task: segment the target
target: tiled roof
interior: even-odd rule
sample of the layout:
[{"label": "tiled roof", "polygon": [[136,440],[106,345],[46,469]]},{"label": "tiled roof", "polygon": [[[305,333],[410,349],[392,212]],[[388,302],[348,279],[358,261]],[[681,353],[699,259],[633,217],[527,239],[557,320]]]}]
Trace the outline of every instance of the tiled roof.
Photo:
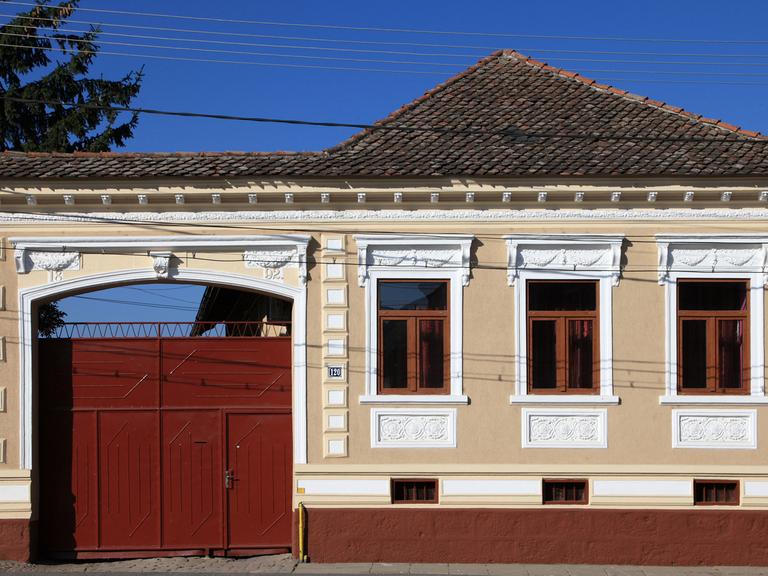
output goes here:
[{"label": "tiled roof", "polygon": [[704,118],[675,107],[617,89],[531,59],[511,50],[495,53],[377,123],[383,129],[366,129],[339,145],[319,153],[236,153],[152,154],[130,153],[83,154],[35,154],[5,153],[0,156],[0,178],[125,178],[275,176],[314,177],[522,176],[768,176],[768,137],[715,120]]}]

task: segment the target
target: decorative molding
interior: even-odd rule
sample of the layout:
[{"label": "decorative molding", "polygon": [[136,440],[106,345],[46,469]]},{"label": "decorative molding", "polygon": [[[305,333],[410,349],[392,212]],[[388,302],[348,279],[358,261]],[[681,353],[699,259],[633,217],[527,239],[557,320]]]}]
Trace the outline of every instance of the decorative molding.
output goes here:
[{"label": "decorative molding", "polygon": [[442,479],[441,496],[541,496],[542,490],[542,481],[538,479]]},{"label": "decorative molding", "polygon": [[30,502],[30,484],[0,484],[0,503],[14,503],[23,502],[25,503]]},{"label": "decorative molding", "polygon": [[414,270],[453,268],[461,270],[461,284],[467,287],[470,277],[470,253],[473,236],[465,235],[438,235],[423,234],[419,235],[355,235],[358,251],[358,281],[360,286],[366,286],[369,276],[369,267],[392,269],[404,268]]},{"label": "decorative molding", "polygon": [[607,413],[605,409],[583,410],[564,410],[530,409],[523,408],[522,413],[522,447],[527,448],[607,448]]},{"label": "decorative molding", "polygon": [[629,221],[718,220],[746,220],[765,221],[768,217],[768,208],[734,208],[721,207],[700,209],[688,208],[622,208],[608,208],[586,209],[581,208],[521,209],[465,209],[371,210],[363,209],[335,210],[190,211],[136,212],[69,212],[64,216],[54,214],[0,213],[0,222],[9,223],[52,222],[79,222],[92,223],[95,217],[102,221],[170,222],[198,222],[202,221],[229,222],[257,221],[272,222],[345,221],[350,222],[374,220],[381,221],[456,221],[513,223],[523,221]]},{"label": "decorative molding", "polygon": [[376,448],[454,448],[456,444],[456,409],[395,409],[373,408],[371,412],[371,447]]},{"label": "decorative molding", "polygon": [[718,410],[672,410],[672,448],[757,449],[757,415],[755,410],[740,410],[736,411]]},{"label": "decorative molding", "polygon": [[624,239],[624,235],[568,235],[564,234],[542,235],[517,234],[505,236],[508,252],[508,268],[507,275],[508,285],[513,286],[518,278],[521,270],[580,271],[591,271],[609,275],[613,286],[618,285],[621,272],[621,250]]},{"label": "decorative molding", "polygon": [[664,285],[669,281],[672,270],[679,274],[716,272],[729,273],[756,273],[760,275],[760,287],[765,286],[768,261],[768,236],[720,235],[656,235],[658,250],[658,283]]},{"label": "decorative molding", "polygon": [[[19,314],[21,318],[18,337],[20,361],[19,376],[19,457],[21,469],[31,469],[34,460],[33,449],[33,398],[32,393],[34,377],[33,346],[35,338],[32,328],[32,311],[35,303],[56,298],[70,293],[156,279],[154,270],[146,269],[118,270],[65,280],[59,283],[24,288],[19,291]],[[180,281],[205,283],[249,289],[284,297],[293,300],[293,456],[295,464],[307,464],[307,372],[306,347],[307,293],[306,286],[294,286],[237,273],[184,268],[179,270],[175,278]],[[209,249],[214,250],[229,246],[228,242],[242,245],[242,238],[232,241],[230,236],[208,237]],[[129,246],[137,246],[147,242],[148,238],[138,237],[100,239],[106,242],[111,240],[124,242]],[[168,244],[178,240],[183,247],[183,242],[191,239],[172,237],[161,238]],[[90,249],[96,252],[98,239],[94,239]],[[31,239],[15,239],[17,243],[27,242]]]},{"label": "decorative molding", "polygon": [[150,255],[154,261],[152,265],[154,270],[157,275],[158,279],[167,279],[169,276],[171,265],[171,261],[173,257],[172,252],[166,251],[161,252],[150,252]]},{"label": "decorative molding", "polygon": [[718,234],[657,234],[656,238],[658,250],[658,282],[665,286],[665,395],[659,400],[663,403],[698,404],[717,403],[721,397],[723,404],[751,403],[735,397],[720,395],[678,395],[678,321],[677,314],[678,280],[702,278],[709,279],[741,279],[749,281],[749,323],[750,399],[765,399],[764,376],[764,290],[766,279],[766,258],[768,254],[768,235]]},{"label": "decorative molding", "polygon": [[768,481],[762,481],[744,480],[743,493],[744,497],[764,498],[768,498]]},{"label": "decorative molding", "polygon": [[384,479],[349,479],[333,478],[331,479],[299,479],[297,482],[297,488],[305,495],[352,496],[382,496],[389,497],[390,493],[390,482],[388,478]]},{"label": "decorative molding", "polygon": [[0,439],[0,464],[5,464],[7,461],[7,441],[5,438],[1,438],[3,439]]},{"label": "decorative molding", "polygon": [[[133,252],[164,257],[166,253],[176,253],[186,251],[206,251],[210,252],[233,251],[244,251],[245,266],[250,267],[249,262],[268,269],[280,269],[286,265],[295,265],[299,270],[299,281],[303,285],[307,280],[306,253],[310,236],[297,234],[275,234],[271,235],[226,236],[182,236],[178,235],[137,237],[25,237],[9,238],[9,242],[15,247],[17,272],[24,273],[37,269],[52,270],[58,272],[66,269],[79,270],[81,253],[118,253]],[[165,274],[163,259],[153,263],[153,269],[156,264],[160,270],[159,274]],[[286,252],[292,252],[289,262],[282,262]]]},{"label": "decorative molding", "polygon": [[243,259],[247,268],[261,268],[264,272],[264,277],[271,280],[276,280],[280,281],[284,280],[284,271],[287,266],[292,265],[299,268],[300,280],[303,284],[306,280],[306,263],[305,259],[301,260],[295,247],[284,248],[278,247],[263,248],[251,250],[246,250],[243,255]]},{"label": "decorative molding", "polygon": [[80,270],[80,252],[60,251],[53,249],[49,251],[34,250],[34,251],[16,248],[15,252],[15,260],[17,272],[23,274],[38,270],[44,270],[49,272],[51,281],[61,281],[63,278],[63,271],[68,270]]},{"label": "decorative molding", "polygon": [[616,405],[620,404],[620,398],[617,396],[604,396],[592,394],[563,394],[559,395],[537,394],[526,394],[522,395],[510,395],[509,400],[510,404],[547,405]]},{"label": "decorative molding", "polygon": [[592,480],[592,496],[598,497],[692,497],[692,488],[693,482],[689,480]]}]

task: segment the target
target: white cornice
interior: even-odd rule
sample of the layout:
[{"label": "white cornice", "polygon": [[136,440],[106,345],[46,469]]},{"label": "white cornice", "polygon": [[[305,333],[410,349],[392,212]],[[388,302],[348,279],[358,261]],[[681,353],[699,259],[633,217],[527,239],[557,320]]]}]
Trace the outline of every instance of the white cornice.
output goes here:
[{"label": "white cornice", "polygon": [[60,212],[55,214],[12,212],[0,213],[0,223],[16,224],[56,222],[124,224],[152,222],[193,223],[202,222],[321,222],[395,221],[402,222],[440,221],[459,222],[492,222],[509,223],[533,221],[626,221],[713,220],[768,221],[768,208],[713,208],[695,209],[685,208],[633,209],[600,209],[460,209],[376,210],[309,210],[205,211],[185,212],[175,211],[153,212]]}]

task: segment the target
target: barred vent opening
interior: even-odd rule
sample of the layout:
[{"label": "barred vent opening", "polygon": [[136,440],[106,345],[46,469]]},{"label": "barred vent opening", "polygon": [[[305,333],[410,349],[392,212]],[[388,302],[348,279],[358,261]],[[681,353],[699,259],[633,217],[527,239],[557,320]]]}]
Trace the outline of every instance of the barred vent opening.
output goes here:
[{"label": "barred vent opening", "polygon": [[392,503],[398,504],[407,503],[437,503],[437,480],[433,479],[392,479]]},{"label": "barred vent opening", "polygon": [[543,482],[543,504],[588,504],[588,499],[587,480],[575,480],[545,479]]},{"label": "barred vent opening", "polygon": [[694,480],[694,504],[699,505],[739,505],[739,481],[709,480]]}]

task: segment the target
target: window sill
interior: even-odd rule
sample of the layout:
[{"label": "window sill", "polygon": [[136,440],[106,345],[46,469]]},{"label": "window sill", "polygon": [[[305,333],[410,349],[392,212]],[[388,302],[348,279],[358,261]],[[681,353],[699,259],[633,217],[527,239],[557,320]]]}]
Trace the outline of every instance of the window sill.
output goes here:
[{"label": "window sill", "polygon": [[573,404],[584,405],[618,405],[621,399],[617,396],[610,396],[590,395],[584,394],[578,395],[574,394],[550,395],[540,395],[531,394],[527,395],[511,395],[509,399],[510,404],[560,404],[569,405]]},{"label": "window sill", "polygon": [[469,398],[465,395],[393,395],[363,395],[359,396],[359,400],[360,404],[455,404],[469,404]]},{"label": "window sill", "polygon": [[659,403],[662,405],[716,405],[720,404],[735,405],[747,405],[768,404],[768,396],[740,395],[714,395],[668,395],[659,397]]}]

